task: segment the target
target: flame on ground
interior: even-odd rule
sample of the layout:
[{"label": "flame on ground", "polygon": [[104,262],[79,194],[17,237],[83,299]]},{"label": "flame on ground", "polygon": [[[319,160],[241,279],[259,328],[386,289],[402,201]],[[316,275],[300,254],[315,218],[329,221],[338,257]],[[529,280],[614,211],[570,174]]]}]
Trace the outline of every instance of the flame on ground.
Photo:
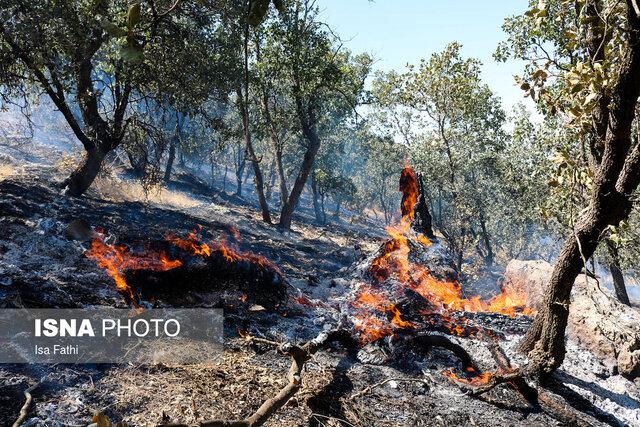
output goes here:
[{"label": "flame on ground", "polygon": [[[178,259],[171,260],[164,251],[154,251],[147,248],[142,254],[134,253],[125,245],[114,245],[105,243],[102,235],[99,232],[92,242],[91,248],[85,252],[86,256],[96,262],[114,280],[117,290],[128,296],[131,300],[135,301],[132,289],[126,281],[124,275],[127,270],[139,270],[166,271],[182,266],[184,262]],[[174,246],[191,255],[206,258],[210,257],[214,252],[220,255],[229,263],[242,262],[247,262],[259,265],[273,270],[282,275],[280,269],[264,257],[250,252],[241,252],[229,246],[222,240],[208,244],[200,241],[195,232],[189,232],[185,239],[169,233],[165,239]]]},{"label": "flame on ground", "polygon": [[157,252],[149,251],[141,255],[132,253],[126,245],[112,245],[105,243],[101,238],[97,237],[92,241],[91,248],[84,254],[89,258],[97,262],[100,267],[106,270],[107,274],[114,280],[117,290],[124,293],[133,299],[133,294],[131,289],[124,278],[124,271],[128,270],[145,269],[157,271],[164,271],[176,268],[182,265],[182,261],[178,260],[170,260],[164,252]]},{"label": "flame on ground", "polygon": [[[455,281],[446,281],[435,278],[425,266],[411,262],[409,256],[412,245],[432,246],[432,242],[427,237],[412,230],[413,208],[418,196],[417,178],[412,168],[408,166],[403,169],[400,181],[400,190],[403,194],[402,201],[402,217],[398,224],[388,226],[386,230],[390,238],[383,246],[381,254],[370,263],[369,274],[380,285],[390,278],[401,284],[403,288],[412,290],[420,295],[433,305],[433,313],[440,314],[441,323],[452,335],[467,335],[474,332],[452,320],[449,314],[456,311],[475,312],[493,312],[511,316],[518,314],[535,314],[534,310],[526,306],[526,294],[508,286],[503,287],[500,294],[487,301],[481,300],[480,297],[464,298],[460,284]],[[394,328],[416,327],[410,322],[401,321],[401,313],[383,293],[374,291],[371,286],[361,284],[359,293],[354,305],[365,309],[356,314],[356,327],[361,333],[361,339],[364,343],[392,334]],[[393,312],[393,317],[387,323],[371,321],[376,312]],[[361,319],[366,316],[367,322]]]},{"label": "flame on ground", "polygon": [[495,374],[491,372],[484,372],[479,374],[472,368],[470,368],[469,373],[475,376],[470,377],[462,377],[457,375],[452,369],[446,370],[442,373],[445,377],[451,381],[475,387],[487,384],[494,378]]}]

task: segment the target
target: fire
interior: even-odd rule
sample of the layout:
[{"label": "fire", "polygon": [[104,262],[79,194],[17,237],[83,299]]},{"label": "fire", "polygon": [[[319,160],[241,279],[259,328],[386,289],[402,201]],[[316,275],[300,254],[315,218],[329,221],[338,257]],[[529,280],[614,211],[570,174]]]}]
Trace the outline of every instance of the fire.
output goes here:
[{"label": "fire", "polygon": [[195,233],[189,232],[186,239],[180,238],[171,234],[166,237],[166,240],[170,242],[176,246],[182,249],[195,255],[201,255],[207,257],[211,256],[211,250],[209,246],[205,243],[200,243]]},{"label": "fire", "polygon": [[[467,335],[478,333],[451,320],[450,314],[458,311],[473,312],[493,312],[511,316],[519,314],[535,314],[534,310],[526,306],[526,294],[511,287],[502,287],[500,294],[487,301],[483,301],[480,297],[464,298],[460,284],[456,281],[449,281],[436,278],[426,266],[410,261],[411,246],[417,244],[429,247],[434,243],[421,233],[415,233],[411,226],[414,213],[413,208],[418,197],[417,174],[408,166],[403,169],[400,181],[400,190],[403,194],[402,201],[402,216],[398,224],[388,226],[386,230],[390,238],[383,246],[381,254],[372,261],[368,271],[376,284],[381,285],[390,278],[401,285],[401,289],[407,289],[419,294],[432,304],[432,313],[440,315],[440,324],[447,329],[449,333],[456,335]],[[360,318],[366,315],[371,316],[371,313],[358,313],[357,328],[362,331],[361,339],[365,341],[381,334],[385,336],[393,333],[393,327],[400,328],[413,327],[411,323],[402,320],[400,311],[388,298],[382,291],[374,291],[372,288],[362,284],[354,306],[365,307],[369,310],[393,314],[390,324],[379,321],[364,321]],[[369,330],[378,327],[378,331]]]},{"label": "fire", "polygon": [[475,376],[469,377],[460,377],[451,369],[444,371],[443,374],[446,378],[453,382],[456,382],[471,386],[480,386],[488,383],[494,376],[494,374],[490,372],[485,372],[478,374],[476,372],[473,368],[468,368],[467,371],[471,374],[476,374]]},{"label": "fire", "polygon": [[410,166],[406,166],[403,170],[401,174],[399,190],[403,193],[401,205],[402,217],[408,217],[411,221],[414,216],[414,207],[418,198],[418,186],[417,177],[414,171]]},{"label": "fire", "polygon": [[[147,249],[141,254],[133,253],[126,245],[113,245],[105,243],[100,232],[92,242],[91,247],[84,255],[97,262],[98,266],[106,270],[107,274],[114,280],[117,290],[127,295],[133,301],[133,292],[124,276],[125,271],[142,269],[157,271],[166,271],[182,266],[184,262],[178,259],[170,259],[165,252]],[[240,252],[226,245],[224,240],[208,244],[200,241],[195,232],[189,232],[185,239],[169,233],[165,240],[177,248],[191,255],[209,258],[214,252],[220,255],[228,262],[232,263],[245,261],[270,268],[281,274],[280,270],[268,260],[265,257],[248,252]],[[239,234],[236,229],[234,234]]]},{"label": "fire", "polygon": [[121,245],[111,245],[104,242],[100,237],[96,237],[92,242],[91,249],[86,252],[87,257],[94,260],[101,268],[105,269],[108,275],[114,280],[117,290],[124,293],[132,299],[134,294],[124,278],[124,271],[128,270],[145,269],[157,271],[164,271],[179,267],[183,263],[179,260],[170,260],[164,252],[149,252],[141,255],[132,253],[127,246]]}]

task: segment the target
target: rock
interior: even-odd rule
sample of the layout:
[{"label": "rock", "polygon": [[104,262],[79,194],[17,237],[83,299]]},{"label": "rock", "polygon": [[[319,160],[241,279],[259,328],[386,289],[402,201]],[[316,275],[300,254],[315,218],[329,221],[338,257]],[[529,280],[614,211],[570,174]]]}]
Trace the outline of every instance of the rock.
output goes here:
[{"label": "rock", "polygon": [[506,267],[505,276],[505,284],[510,286],[519,291],[524,292],[527,296],[527,305],[537,310],[541,308],[543,300],[544,291],[550,278],[553,267],[549,263],[539,260],[526,261],[516,260],[511,260]]},{"label": "rock", "polygon": [[636,336],[635,340],[624,345],[617,358],[618,372],[626,378],[631,379],[640,377],[640,341]]},{"label": "rock", "polygon": [[[567,330],[567,334],[570,339],[580,345],[587,348],[600,357],[607,366],[617,366],[617,371],[628,379],[640,378],[640,315],[640,309],[623,305],[610,294],[602,289],[597,280],[579,274],[572,291]],[[505,282],[527,293],[527,302],[537,309],[542,305],[544,290],[553,272],[553,266],[545,261],[529,261],[511,260],[505,270]]]},{"label": "rock", "polygon": [[68,224],[64,231],[65,237],[71,240],[75,240],[83,242],[90,241],[93,237],[93,230],[89,222],[83,219],[76,219]]}]

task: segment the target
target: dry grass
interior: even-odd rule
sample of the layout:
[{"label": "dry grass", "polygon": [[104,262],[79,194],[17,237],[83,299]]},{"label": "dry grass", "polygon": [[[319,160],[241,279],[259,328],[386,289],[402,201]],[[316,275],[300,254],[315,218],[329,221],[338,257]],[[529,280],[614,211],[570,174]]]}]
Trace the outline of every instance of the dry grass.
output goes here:
[{"label": "dry grass", "polygon": [[137,180],[120,179],[115,173],[107,172],[101,174],[92,185],[91,190],[93,193],[104,199],[116,202],[134,202],[151,203],[177,209],[181,209],[192,208],[201,205],[201,201],[185,193],[168,189],[160,185],[153,186],[150,188],[145,188],[141,182]]},{"label": "dry grass", "polygon": [[11,164],[0,164],[0,180],[3,180],[8,178],[19,174],[19,170],[18,169],[15,165]]}]

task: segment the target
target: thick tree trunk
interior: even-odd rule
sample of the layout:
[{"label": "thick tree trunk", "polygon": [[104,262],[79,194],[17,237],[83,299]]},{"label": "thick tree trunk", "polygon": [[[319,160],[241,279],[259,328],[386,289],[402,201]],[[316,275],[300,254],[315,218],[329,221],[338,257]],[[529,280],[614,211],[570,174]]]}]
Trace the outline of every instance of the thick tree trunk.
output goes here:
[{"label": "thick tree trunk", "polygon": [[607,239],[606,244],[611,260],[609,267],[612,276],[614,291],[618,300],[623,304],[630,305],[630,301],[626,289],[623,272],[620,267],[618,251],[614,243]]},{"label": "thick tree trunk", "polygon": [[81,196],[91,185],[100,171],[105,155],[104,153],[97,149],[93,149],[86,152],[82,160],[79,165],[64,182],[62,186],[66,188],[66,194],[75,197]]},{"label": "thick tree trunk", "polygon": [[521,344],[523,350],[529,351],[530,370],[542,378],[547,377],[562,364],[565,354],[564,335],[568,318],[571,289],[584,264],[593,254],[604,231],[610,225],[616,226],[629,216],[632,207],[631,196],[640,183],[640,148],[638,144],[632,147],[631,132],[640,90],[640,18],[636,13],[631,0],[627,0],[627,17],[629,24],[629,42],[607,110],[609,118],[594,117],[599,121],[607,122],[606,134],[598,134],[599,142],[604,142],[601,158],[595,170],[594,184],[589,208],[577,221],[573,234],[566,240],[546,291],[543,308]]},{"label": "thick tree trunk", "polygon": [[303,133],[308,142],[307,148],[298,174],[295,181],[290,195],[282,208],[278,227],[283,230],[289,230],[291,226],[292,217],[310,173],[314,163],[315,158],[319,150],[321,142],[317,134],[314,124],[310,125],[303,123]]}]

